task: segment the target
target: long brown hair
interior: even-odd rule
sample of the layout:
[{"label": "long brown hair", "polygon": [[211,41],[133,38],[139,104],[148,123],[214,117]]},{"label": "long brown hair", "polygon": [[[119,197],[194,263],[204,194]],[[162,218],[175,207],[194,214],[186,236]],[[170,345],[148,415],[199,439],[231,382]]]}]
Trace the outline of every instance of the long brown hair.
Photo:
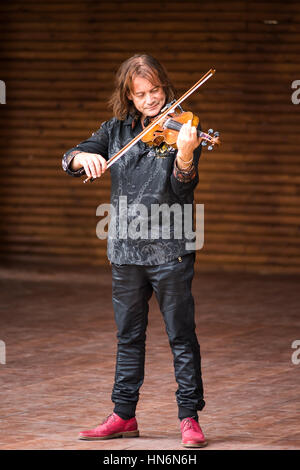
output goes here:
[{"label": "long brown hair", "polygon": [[135,76],[140,76],[147,79],[154,85],[159,85],[163,87],[166,97],[166,104],[175,98],[175,91],[172,85],[165,69],[154,57],[144,54],[137,54],[122,63],[117,72],[115,83],[115,89],[109,101],[109,105],[112,109],[115,117],[120,120],[124,120],[128,114],[136,115],[137,111],[133,103],[127,96],[132,90],[132,81]]}]

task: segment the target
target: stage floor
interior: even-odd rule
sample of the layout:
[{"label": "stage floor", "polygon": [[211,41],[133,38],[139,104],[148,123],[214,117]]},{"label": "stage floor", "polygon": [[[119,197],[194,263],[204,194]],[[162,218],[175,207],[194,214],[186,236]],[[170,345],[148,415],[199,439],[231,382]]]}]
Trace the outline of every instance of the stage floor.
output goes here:
[{"label": "stage floor", "polygon": [[[172,357],[164,325],[155,297],[151,298],[146,351],[146,374],[137,411],[140,437],[91,442],[77,440],[78,431],[97,426],[112,411],[111,392],[114,376],[116,336],[111,300],[111,284],[110,269],[93,267],[15,266],[0,267],[1,290],[0,337],[2,348],[2,362],[0,366],[0,449],[13,449],[174,450],[185,450],[180,444],[181,439],[175,396],[177,385],[174,378]],[[299,403],[300,381],[300,355],[292,346],[293,341],[300,339],[300,276],[263,275],[213,272],[196,274],[192,290],[195,296],[197,332],[201,348],[206,407],[199,414],[199,421],[208,441],[208,446],[198,451],[213,449],[300,449],[300,408]]]}]

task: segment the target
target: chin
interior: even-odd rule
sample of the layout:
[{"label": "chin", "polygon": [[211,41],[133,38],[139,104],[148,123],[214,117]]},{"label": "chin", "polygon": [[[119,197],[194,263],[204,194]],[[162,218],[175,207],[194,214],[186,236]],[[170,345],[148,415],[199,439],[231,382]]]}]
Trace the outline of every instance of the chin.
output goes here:
[{"label": "chin", "polygon": [[162,107],[163,106],[158,106],[152,110],[148,110],[147,112],[147,116],[149,117],[153,117],[157,115],[157,113],[158,115],[160,111]]}]

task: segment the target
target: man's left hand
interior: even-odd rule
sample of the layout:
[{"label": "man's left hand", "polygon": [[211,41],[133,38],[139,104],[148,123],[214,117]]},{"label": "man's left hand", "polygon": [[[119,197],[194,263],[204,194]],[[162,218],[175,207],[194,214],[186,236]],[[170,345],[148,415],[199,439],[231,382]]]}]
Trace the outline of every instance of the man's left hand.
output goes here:
[{"label": "man's left hand", "polygon": [[[199,146],[201,142],[201,138],[197,136],[197,128],[194,126],[192,126],[192,120],[189,120],[187,123],[183,124],[179,132],[177,140],[177,146],[178,150],[177,157],[179,157],[178,166],[184,169],[184,162],[188,163],[193,157],[193,151]],[[183,163],[183,165],[180,164]]]}]

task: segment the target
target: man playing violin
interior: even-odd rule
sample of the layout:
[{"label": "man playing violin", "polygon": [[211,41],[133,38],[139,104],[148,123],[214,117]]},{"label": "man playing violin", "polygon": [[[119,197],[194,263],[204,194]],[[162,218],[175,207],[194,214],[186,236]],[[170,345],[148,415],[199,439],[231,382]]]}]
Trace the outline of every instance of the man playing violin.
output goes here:
[{"label": "man playing violin", "polygon": [[[194,274],[195,250],[189,248],[186,237],[174,237],[178,220],[169,220],[170,238],[163,237],[163,222],[160,217],[157,228],[149,235],[131,238],[122,234],[108,236],[107,253],[112,269],[112,296],[118,339],[115,380],[111,397],[114,407],[112,414],[101,424],[93,429],[80,432],[79,438],[88,440],[107,439],[115,437],[137,437],[139,433],[135,414],[144,377],[145,345],[148,316],[148,303],[154,291],[163,316],[174,361],[175,376],[178,386],[176,395],[183,445],[187,447],[200,447],[207,444],[198,422],[198,412],[204,408],[200,348],[195,331],[194,302],[191,287]],[[148,55],[135,55],[121,64],[116,76],[116,86],[110,101],[114,117],[105,123],[89,138],[66,152],[63,158],[63,169],[72,176],[86,176],[90,178],[100,178],[107,169],[107,161],[147,126],[174,98],[174,90],[165,70],[157,60]],[[198,181],[198,166],[201,150],[200,139],[194,126],[189,122],[182,125],[177,137],[177,150],[163,143],[155,146],[139,141],[121,158],[111,166],[111,204],[114,208],[116,226],[120,225],[120,203],[125,199],[129,209],[126,214],[129,223],[135,214],[135,207],[161,207],[166,204],[170,207],[176,203],[178,208],[193,203],[193,194]],[[147,222],[151,225],[151,216]]]}]

